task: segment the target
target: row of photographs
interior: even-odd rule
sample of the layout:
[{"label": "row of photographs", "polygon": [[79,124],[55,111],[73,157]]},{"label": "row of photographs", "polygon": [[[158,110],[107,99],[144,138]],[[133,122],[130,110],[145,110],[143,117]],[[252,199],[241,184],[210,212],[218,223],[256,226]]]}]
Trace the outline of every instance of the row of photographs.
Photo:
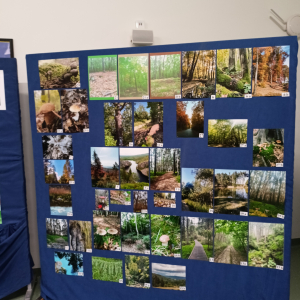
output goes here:
[{"label": "row of photographs", "polygon": [[284,224],[238,221],[193,217],[183,217],[171,215],[152,215],[140,213],[103,211],[93,211],[93,222],[69,220],[69,229],[67,219],[46,219],[47,248],[58,249],[92,253],[92,244],[94,249],[144,254],[211,262],[267,268],[276,268],[276,266],[283,266],[284,256]]},{"label": "row of photographs", "polygon": [[[231,97],[242,97],[246,94],[252,93],[254,97],[267,96],[282,96],[282,93],[288,93],[289,87],[290,46],[269,46],[256,48],[241,48],[210,50],[157,53],[88,56],[88,77],[91,100],[103,100],[150,99],[209,98],[213,96],[218,98]],[[41,89],[73,88],[80,87],[79,58],[71,58],[42,60],[38,61],[40,84]]]}]

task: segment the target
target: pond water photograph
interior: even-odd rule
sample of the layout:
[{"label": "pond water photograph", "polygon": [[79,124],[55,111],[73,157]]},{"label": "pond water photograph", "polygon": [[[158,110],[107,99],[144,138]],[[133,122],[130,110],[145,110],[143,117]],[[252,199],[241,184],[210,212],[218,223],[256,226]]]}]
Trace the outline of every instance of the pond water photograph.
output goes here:
[{"label": "pond water photograph", "polygon": [[46,223],[47,243],[47,248],[61,249],[65,250],[66,249],[64,248],[69,246],[68,229],[68,223],[67,219],[58,219],[46,218]]},{"label": "pond water photograph", "polygon": [[45,182],[49,184],[69,184],[70,181],[74,181],[75,180],[74,175],[74,164],[73,160],[52,160],[44,159],[44,170]]},{"label": "pond water photograph", "polygon": [[53,215],[67,216],[71,214],[73,214],[72,203],[71,186],[69,185],[49,185],[50,210],[50,214]]},{"label": "pond water photograph", "polygon": [[114,190],[110,190],[110,203],[116,205],[131,205],[131,191]]},{"label": "pond water photograph", "polygon": [[[125,255],[125,270],[126,286],[130,287],[141,288],[149,288],[150,286],[150,274],[149,257],[145,256],[127,255]],[[146,287],[148,283],[149,287]]]},{"label": "pond water photograph", "polygon": [[109,210],[109,191],[104,189],[95,189],[95,210]]},{"label": "pond water photograph", "polygon": [[92,231],[91,222],[87,221],[86,221],[69,220],[69,232],[70,250],[72,251],[85,252],[89,249],[92,249]]},{"label": "pond water photograph", "polygon": [[120,280],[123,280],[123,260],[121,259],[108,258],[100,257],[92,257],[92,278],[95,280],[99,280],[106,281],[115,282],[119,283]]},{"label": "pond water photograph", "polygon": [[83,254],[66,252],[54,252],[55,269],[55,273],[59,274],[68,275],[79,276],[79,272],[83,274],[84,271],[83,266]]}]

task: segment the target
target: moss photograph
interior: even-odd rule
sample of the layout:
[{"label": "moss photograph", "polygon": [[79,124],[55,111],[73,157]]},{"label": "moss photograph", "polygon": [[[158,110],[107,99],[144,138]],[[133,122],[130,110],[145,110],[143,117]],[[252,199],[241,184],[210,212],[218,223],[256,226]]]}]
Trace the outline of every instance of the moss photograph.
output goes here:
[{"label": "moss photograph", "polygon": [[150,274],[149,257],[145,256],[127,255],[125,255],[125,270],[126,286],[130,287],[141,288],[149,288],[150,286]]}]

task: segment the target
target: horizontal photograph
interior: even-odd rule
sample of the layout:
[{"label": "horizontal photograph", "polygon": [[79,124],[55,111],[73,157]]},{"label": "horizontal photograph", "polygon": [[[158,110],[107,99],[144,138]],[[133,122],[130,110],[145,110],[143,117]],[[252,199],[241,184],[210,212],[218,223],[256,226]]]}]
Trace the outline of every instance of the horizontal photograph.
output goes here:
[{"label": "horizontal photograph", "polygon": [[144,212],[148,210],[148,192],[146,191],[134,191],[133,194],[133,211],[136,212]]},{"label": "horizontal photograph", "polygon": [[109,191],[104,189],[95,189],[95,210],[109,210],[109,194],[108,196]]},{"label": "horizontal photograph", "polygon": [[73,160],[52,160],[44,159],[44,170],[45,182],[49,184],[69,184],[71,181],[74,182],[74,164]]},{"label": "horizontal photograph", "polygon": [[123,280],[123,261],[122,259],[118,259],[99,257],[92,257],[92,277],[95,281],[96,280],[115,282],[120,282],[120,280]]},{"label": "horizontal photograph", "polygon": [[69,220],[69,229],[70,249],[71,251],[86,252],[92,248],[91,222],[87,221],[81,221]]},{"label": "horizontal photograph", "polygon": [[126,286],[130,287],[141,288],[149,288],[150,286],[150,274],[149,261],[149,257],[145,256],[127,255],[125,255],[125,268]]},{"label": "horizontal photograph", "polygon": [[73,158],[72,135],[57,135],[53,136],[49,135],[44,135],[43,137],[42,135],[43,156],[44,159],[70,159],[70,155],[72,160]]},{"label": "horizontal photograph", "polygon": [[67,219],[58,219],[46,218],[46,223],[47,243],[47,248],[61,249],[65,250],[66,249],[64,248],[69,246],[68,231],[68,224]]},{"label": "horizontal photograph", "polygon": [[110,190],[110,204],[121,205],[131,205],[131,191],[114,190]]},{"label": "horizontal photograph", "polygon": [[78,276],[83,276],[83,254],[66,252],[54,252],[55,268],[55,273],[60,274]]},{"label": "horizontal photograph", "polygon": [[71,185],[49,185],[50,210],[50,215],[68,216],[73,214],[72,205]]},{"label": "horizontal photograph", "polygon": [[176,193],[170,193],[156,192],[158,193],[154,193],[154,207],[160,207],[175,208],[176,206]]}]

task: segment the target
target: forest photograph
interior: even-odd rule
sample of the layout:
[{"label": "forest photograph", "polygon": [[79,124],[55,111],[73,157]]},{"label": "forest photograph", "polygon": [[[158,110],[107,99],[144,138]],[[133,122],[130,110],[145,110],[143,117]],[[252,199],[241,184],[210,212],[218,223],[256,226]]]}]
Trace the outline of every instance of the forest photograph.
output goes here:
[{"label": "forest photograph", "polygon": [[122,212],[121,215],[122,242],[122,251],[125,252],[137,253],[146,254],[150,254],[150,221],[149,214],[135,213],[130,213]]},{"label": "forest photograph", "polygon": [[216,50],[205,50],[201,51],[182,51],[182,98],[209,98],[213,95],[215,95],[216,59]]},{"label": "forest photograph", "polygon": [[89,90],[89,96],[90,100],[113,100],[118,96],[117,73],[117,55],[102,55],[98,56],[88,56]]},{"label": "forest photograph", "polygon": [[120,212],[104,211],[93,211],[93,221],[94,243],[94,248],[96,249],[114,251],[121,251],[121,235],[120,224],[121,214]]},{"label": "forest photograph", "polygon": [[192,137],[199,138],[199,133],[204,133],[204,101],[177,101],[176,117],[177,129],[177,137]]},{"label": "forest photograph", "polygon": [[181,153],[181,149],[177,148],[151,148],[150,151],[150,190],[167,191],[175,191],[176,189],[180,189],[180,181],[181,159],[180,157]]},{"label": "forest photograph", "polygon": [[41,89],[46,89],[69,88],[80,88],[79,62],[79,58],[65,58],[61,59],[57,59],[39,60],[38,63],[39,72],[40,84]]},{"label": "forest photograph", "polygon": [[240,221],[218,220],[214,220],[214,262],[217,263],[233,264],[238,265],[242,262],[247,262],[248,242],[248,222]]},{"label": "forest photograph", "polygon": [[55,273],[60,274],[68,275],[79,276],[79,271],[82,275],[83,273],[83,254],[66,252],[54,252],[55,269]]},{"label": "forest photograph", "polygon": [[176,206],[176,193],[168,193],[156,192],[158,193],[154,193],[154,207],[165,207],[170,208],[173,206],[177,207]]},{"label": "forest photograph", "polygon": [[70,251],[86,252],[88,249],[92,249],[92,237],[91,226],[91,222],[87,221],[83,221],[69,220],[69,231]]},{"label": "forest photograph", "polygon": [[126,55],[118,55],[118,67],[119,77],[118,75],[119,83],[119,100],[134,99],[143,99],[143,96],[149,96],[149,88],[148,65],[148,54],[128,54]]},{"label": "forest photograph", "polygon": [[205,212],[209,212],[209,209],[213,209],[213,189],[214,169],[187,168],[182,168],[182,211]]},{"label": "forest photograph", "polygon": [[[181,287],[186,287],[186,266],[165,264],[153,263],[152,264],[152,286],[153,288],[157,288],[169,290],[180,290]],[[184,290],[186,289],[181,289]]]},{"label": "forest photograph", "polygon": [[53,136],[49,135],[43,135],[42,138],[43,154],[43,158],[46,159],[72,159],[73,157],[72,136],[70,135],[57,135]]},{"label": "forest photograph", "polygon": [[217,50],[217,68],[216,91],[216,98],[227,98],[244,97],[244,94],[248,94],[251,93],[251,75],[252,53],[252,48],[237,48],[233,49],[221,49]]},{"label": "forest photograph", "polygon": [[119,149],[117,148],[95,147],[91,147],[91,171],[92,187],[111,188],[115,188],[116,185],[119,185]]},{"label": "forest photograph", "polygon": [[284,258],[284,224],[266,223],[253,222],[249,222],[249,251],[248,264],[249,266],[275,269],[277,265],[283,266]]},{"label": "forest photograph", "polygon": [[252,83],[253,97],[268,96],[282,96],[283,92],[289,92],[289,73],[290,57],[290,46],[271,46],[269,47],[265,47],[253,48],[253,60]]},{"label": "forest photograph", "polygon": [[142,190],[146,187],[149,187],[149,148],[120,148],[120,166],[121,172],[120,176],[121,184],[121,188],[124,189]]},{"label": "forest photograph", "polygon": [[74,164],[73,160],[52,160],[44,159],[44,170],[45,182],[49,184],[69,184],[70,180],[74,182]]},{"label": "forest photograph", "polygon": [[174,99],[176,95],[181,95],[181,52],[171,52],[167,53],[150,53],[150,99]]},{"label": "forest photograph", "polygon": [[214,221],[213,219],[192,217],[181,217],[181,241],[182,259],[189,259],[207,261],[213,257],[213,233]]},{"label": "forest photograph", "polygon": [[142,147],[157,147],[157,143],[163,143],[163,102],[134,102],[134,145]]},{"label": "forest photograph", "polygon": [[62,114],[63,120],[63,128],[65,133],[69,133],[84,132],[89,129],[89,119],[88,100],[87,89],[66,89],[61,91]]},{"label": "forest photograph", "polygon": [[285,215],[285,204],[286,182],[286,171],[251,171],[250,176],[250,192],[249,197],[250,201],[249,214],[250,216],[269,217],[277,218],[277,214]]},{"label": "forest photograph", "polygon": [[276,167],[276,163],[283,163],[284,159],[284,129],[253,129],[253,167]]},{"label": "forest photograph", "polygon": [[143,212],[141,213],[147,212],[148,208],[147,199],[148,201],[148,192],[146,191],[134,191],[133,194],[133,211],[136,212]]},{"label": "forest photograph", "polygon": [[108,258],[100,257],[92,257],[92,275],[94,280],[109,281],[114,282],[118,282],[123,279],[123,260],[121,259]]},{"label": "forest photograph", "polygon": [[46,218],[46,223],[47,243],[47,248],[62,249],[64,249],[69,246],[68,231],[68,224],[66,219],[58,219]]},{"label": "forest photograph", "polygon": [[61,105],[60,95],[58,90],[35,90],[34,93],[35,106],[36,116],[36,120],[37,132],[42,133],[55,132],[62,129]]},{"label": "forest photograph", "polygon": [[114,190],[110,190],[110,204],[119,205],[131,205],[131,191]]},{"label": "forest photograph", "polygon": [[241,147],[241,144],[247,144],[247,133],[248,119],[208,119],[208,147]]},{"label": "forest photograph", "polygon": [[126,286],[130,287],[141,288],[149,288],[150,286],[150,274],[149,261],[149,257],[145,256],[127,255],[125,255],[125,270]]},{"label": "forest photograph", "polygon": [[128,147],[130,142],[132,142],[132,103],[128,102],[104,102],[104,126],[105,146],[123,146]]},{"label": "forest photograph", "polygon": [[109,210],[109,199],[108,190],[102,189],[95,189],[95,210]]},{"label": "forest photograph", "polygon": [[68,214],[73,214],[72,205],[71,186],[69,185],[49,185],[50,210],[50,215],[68,216]]},{"label": "forest photograph", "polygon": [[155,215],[153,214],[150,216],[151,220],[151,254],[160,256],[169,257],[174,257],[175,254],[180,256],[181,250],[181,244],[180,227],[181,221],[179,216],[163,215]]},{"label": "forest photograph", "polygon": [[240,212],[248,212],[248,194],[249,174],[249,170],[233,170],[215,169],[214,196],[214,213],[223,214],[240,215]]}]

